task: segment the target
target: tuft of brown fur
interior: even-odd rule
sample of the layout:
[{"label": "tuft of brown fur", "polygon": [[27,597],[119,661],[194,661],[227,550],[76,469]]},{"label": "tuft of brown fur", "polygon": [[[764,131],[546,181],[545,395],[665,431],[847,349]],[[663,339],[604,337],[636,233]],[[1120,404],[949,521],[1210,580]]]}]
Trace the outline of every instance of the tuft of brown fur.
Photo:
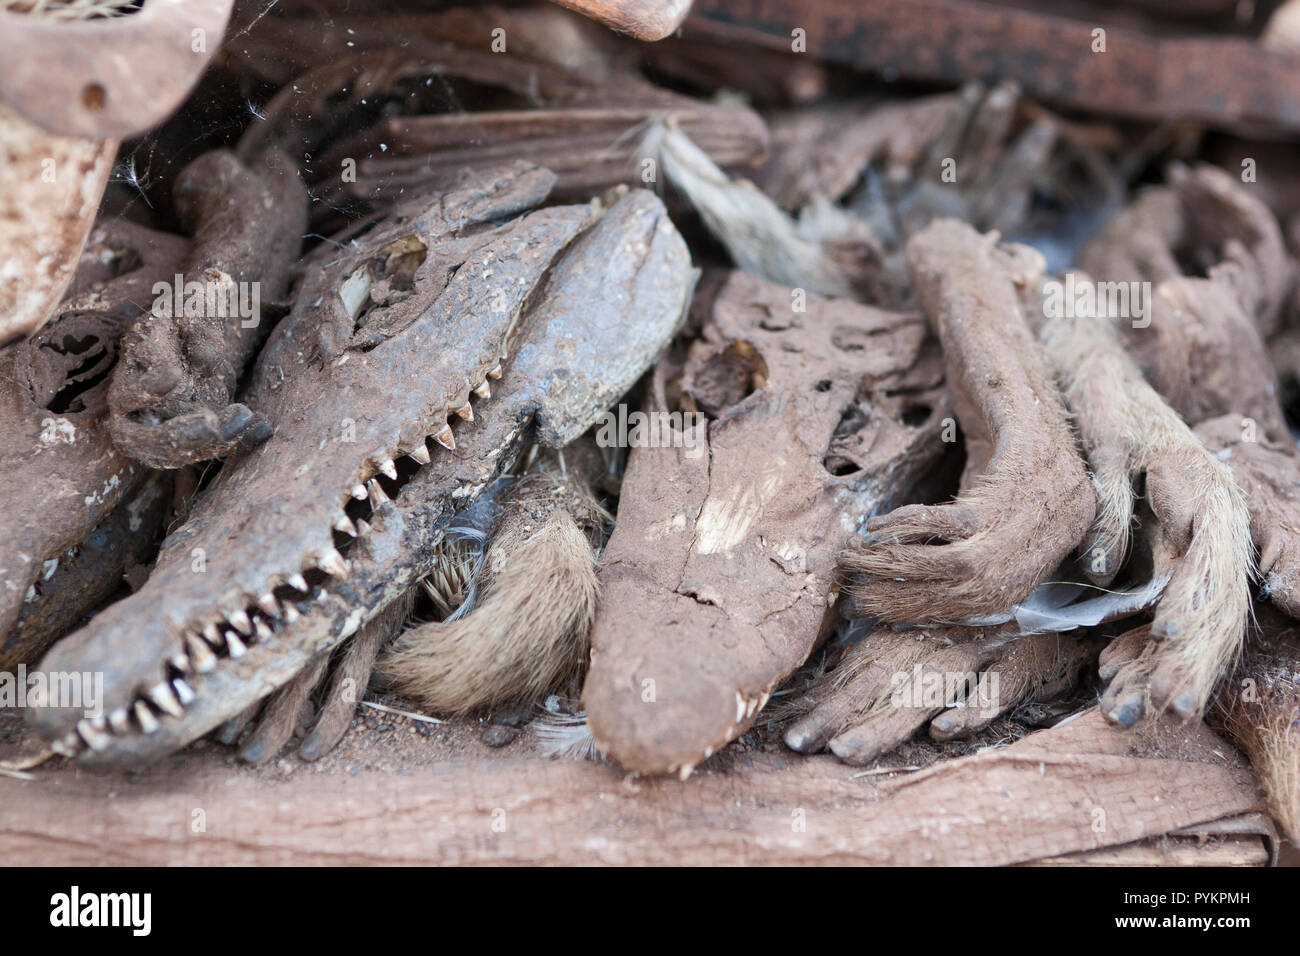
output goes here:
[{"label": "tuft of brown fur", "polygon": [[1270,810],[1275,820],[1293,842],[1300,843],[1300,641],[1290,621],[1268,638],[1260,641],[1260,646],[1249,651],[1231,680],[1225,681],[1214,697],[1211,717],[1247,754],[1266,791]]},{"label": "tuft of brown fur", "polygon": [[1176,412],[1147,384],[1107,318],[1079,318],[1045,320],[1039,336],[1060,380],[1090,462],[1099,506],[1083,553],[1084,570],[1099,581],[1109,582],[1129,551],[1138,479],[1145,475],[1147,499],[1159,525],[1154,539],[1157,574],[1172,574],[1156,610],[1151,633],[1160,646],[1117,676],[1103,707],[1109,718],[1128,726],[1144,709],[1171,707],[1184,716],[1203,713],[1214,685],[1239,655],[1249,614],[1253,555],[1247,507],[1229,469],[1209,452]]},{"label": "tuft of brown fur", "polygon": [[583,485],[550,472],[523,478],[507,493],[476,584],[477,601],[470,611],[455,619],[418,625],[400,635],[377,666],[397,690],[433,713],[459,713],[537,699],[577,675],[586,661],[597,596],[594,555],[588,535],[601,526],[604,513]]}]

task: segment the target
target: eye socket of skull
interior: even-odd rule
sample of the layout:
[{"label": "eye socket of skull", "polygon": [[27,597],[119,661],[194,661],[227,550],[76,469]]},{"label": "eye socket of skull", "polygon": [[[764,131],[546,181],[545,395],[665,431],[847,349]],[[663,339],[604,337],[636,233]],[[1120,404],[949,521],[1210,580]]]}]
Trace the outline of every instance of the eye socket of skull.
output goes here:
[{"label": "eye socket of skull", "polygon": [[117,339],[102,328],[103,320],[94,316],[84,317],[71,312],[45,328],[32,340],[27,385],[33,400],[38,406],[56,414],[74,414],[101,409],[104,401],[102,391],[117,359]]},{"label": "eye socket of skull", "polygon": [[716,419],[725,409],[734,406],[759,389],[766,387],[769,376],[768,364],[755,346],[747,341],[738,338],[725,347],[691,363],[687,374],[688,380],[683,383],[683,391],[705,415]]}]

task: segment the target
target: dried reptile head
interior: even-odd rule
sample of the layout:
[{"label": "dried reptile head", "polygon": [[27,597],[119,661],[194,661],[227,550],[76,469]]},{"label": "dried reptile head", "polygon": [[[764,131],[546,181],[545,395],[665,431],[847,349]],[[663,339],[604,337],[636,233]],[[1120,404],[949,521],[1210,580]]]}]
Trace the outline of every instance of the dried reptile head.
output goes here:
[{"label": "dried reptile head", "polygon": [[[0,379],[6,386],[0,401],[0,416],[6,436],[0,467],[6,487],[23,491],[8,498],[1,507],[7,538],[0,561],[0,670],[34,660],[54,638],[114,589],[122,560],[131,547],[118,525],[137,523],[155,512],[143,499],[136,501],[149,470],[117,452],[107,431],[107,393],[124,331],[151,304],[153,282],[170,277],[190,250],[187,240],[119,220],[101,221],[93,230],[68,295],[53,319],[30,338],[0,351]],[[79,552],[97,526],[104,532],[86,555]],[[82,575],[98,560],[101,573],[92,586]],[[160,496],[156,488],[149,492],[148,501],[156,504]]]},{"label": "dried reptile head", "polygon": [[[584,431],[596,413],[634,381],[676,328],[694,277],[684,246],[653,196],[638,192],[617,202],[599,221],[593,207],[555,207],[511,217],[543,199],[553,179],[545,170],[522,166],[469,176],[456,189],[394,216],[350,249],[311,264],[292,316],[276,330],[262,355],[246,400],[275,426],[272,438],[227,466],[196,503],[190,521],[166,541],[148,584],[57,646],[42,667],[104,671],[106,725],[54,710],[32,712],[42,736],[94,764],[135,765],[164,755],[235,715],[294,678],[314,658],[340,643],[428,571],[433,549],[451,516],[492,482],[526,439],[560,445]],[[448,419],[466,419],[457,441]]]},{"label": "dried reptile head", "polygon": [[803,662],[823,632],[836,595],[835,556],[868,516],[908,501],[944,446],[938,437],[946,412],[937,359],[921,318],[808,295],[802,312],[800,292],[733,271],[711,303],[702,295],[703,333],[682,365],[668,358],[659,366],[650,416],[702,412],[700,420],[651,418],[625,437],[632,444],[614,531],[598,565],[601,593],[583,697],[597,745],[630,771],[684,774],[748,728],[777,685]]}]

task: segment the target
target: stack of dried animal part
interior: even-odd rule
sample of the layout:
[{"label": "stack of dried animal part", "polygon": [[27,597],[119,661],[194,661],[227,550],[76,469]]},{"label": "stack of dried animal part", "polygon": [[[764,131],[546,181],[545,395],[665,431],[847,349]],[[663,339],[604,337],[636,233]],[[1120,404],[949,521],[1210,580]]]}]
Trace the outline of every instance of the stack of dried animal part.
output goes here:
[{"label": "stack of dried animal part", "polygon": [[[147,585],[56,646],[42,667],[104,670],[107,721],[80,720],[68,711],[49,709],[31,715],[45,738],[95,764],[134,765],[158,758],[245,711],[319,661],[427,574],[449,522],[506,471],[528,440],[564,446],[640,376],[680,324],[695,277],[688,255],[657,199],[645,192],[631,192],[602,211],[590,204],[524,211],[544,200],[555,178],[543,169],[521,165],[469,175],[453,189],[396,213],[342,254],[324,247],[309,265],[292,315],[277,328],[260,357],[246,401],[272,424],[271,438],[230,463],[196,502],[190,520],[167,539]],[[275,752],[286,737],[278,725],[249,758]],[[326,704],[324,730],[338,731],[337,707]]]}]

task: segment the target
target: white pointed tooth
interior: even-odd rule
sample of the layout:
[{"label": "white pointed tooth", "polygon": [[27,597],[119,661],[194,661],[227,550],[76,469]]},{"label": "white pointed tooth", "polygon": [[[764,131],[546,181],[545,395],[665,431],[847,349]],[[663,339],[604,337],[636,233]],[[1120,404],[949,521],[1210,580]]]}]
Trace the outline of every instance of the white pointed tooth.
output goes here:
[{"label": "white pointed tooth", "polygon": [[129,730],[129,716],[126,708],[118,708],[109,713],[108,718],[108,722],[110,727],[114,733],[124,733]]},{"label": "white pointed tooth", "polygon": [[193,688],[183,679],[177,678],[172,683],[173,688],[182,706],[187,706],[196,699],[197,695]]},{"label": "white pointed tooth", "polygon": [[91,720],[83,719],[77,725],[77,731],[80,736],[91,749],[97,751],[103,751],[109,744],[111,739],[108,734],[94,727]]},{"label": "white pointed tooth", "polygon": [[188,655],[183,652],[179,652],[169,657],[169,663],[175,668],[183,673],[189,673],[192,669],[192,664]]},{"label": "white pointed tooth", "polygon": [[368,483],[368,488],[373,505],[377,507],[390,501],[391,500],[376,479],[370,479]]},{"label": "white pointed tooth", "polygon": [[489,399],[491,396],[490,386],[486,380],[473,390],[473,394],[481,399]]},{"label": "white pointed tooth", "polygon": [[334,523],[334,529],[355,538],[357,534],[356,524],[345,514],[339,517]]},{"label": "white pointed tooth", "polygon": [[266,622],[259,618],[255,623],[255,630],[260,643],[270,640],[274,637],[274,633],[272,629]]},{"label": "white pointed tooth", "polygon": [[137,700],[133,706],[132,711],[142,731],[147,734],[151,734],[159,730],[159,722],[149,706],[143,701]]},{"label": "white pointed tooth", "polygon": [[350,494],[353,498],[359,500],[366,500],[368,496],[367,494],[367,490],[364,484],[358,484],[352,487]]},{"label": "white pointed tooth", "polygon": [[426,446],[422,443],[410,452],[410,457],[421,465],[428,465],[431,461],[431,456]]},{"label": "white pointed tooth", "polygon": [[438,443],[449,450],[454,450],[456,446],[453,433],[449,424],[440,432],[433,436]]},{"label": "white pointed tooth", "polygon": [[334,577],[343,578],[347,576],[349,571],[348,565],[342,555],[335,549],[330,548],[320,554],[320,567]]},{"label": "white pointed tooth", "polygon": [[263,612],[272,617],[278,617],[281,613],[279,603],[272,593],[268,592],[260,597],[257,602],[259,607]]},{"label": "white pointed tooth", "polygon": [[51,743],[51,750],[60,755],[66,757],[73,757],[84,747],[84,743],[75,730],[59,740]]},{"label": "white pointed tooth", "polygon": [[242,608],[229,614],[228,618],[231,623],[241,634],[248,635],[252,633],[252,625],[251,620],[248,615]]},{"label": "white pointed tooth", "polygon": [[488,377],[498,381],[502,376],[502,367],[499,362],[493,369],[488,372]]},{"label": "white pointed tooth", "polygon": [[184,717],[184,711],[171,685],[164,682],[156,685],[148,691],[147,695],[159,710],[179,719]]},{"label": "white pointed tooth", "polygon": [[359,534],[368,534],[372,531],[372,527],[369,522],[363,519],[358,519],[357,524]]},{"label": "white pointed tooth", "polygon": [[463,420],[471,422],[474,420],[474,416],[472,407],[468,402],[456,410],[456,414]]},{"label": "white pointed tooth", "polygon": [[284,606],[285,608],[285,619],[290,625],[300,619],[301,615],[296,606],[292,603],[286,602]]},{"label": "white pointed tooth", "polygon": [[209,622],[204,628],[201,635],[206,639],[211,646],[218,649],[224,646],[224,640],[221,636],[220,630],[215,622]]},{"label": "white pointed tooth", "polygon": [[288,577],[288,584],[296,590],[302,592],[309,592],[310,589],[304,577],[301,573],[294,573]]},{"label": "white pointed tooth", "polygon": [[379,463],[379,470],[385,475],[391,479],[396,480],[398,476],[395,464],[391,459],[385,459]]},{"label": "white pointed tooth", "polygon": [[191,660],[196,671],[200,673],[210,672],[217,664],[217,658],[207,643],[196,634],[186,634],[186,645]]},{"label": "white pointed tooth", "polygon": [[235,632],[231,631],[226,633],[228,651],[231,658],[240,658],[247,652],[247,648],[245,644]]}]

